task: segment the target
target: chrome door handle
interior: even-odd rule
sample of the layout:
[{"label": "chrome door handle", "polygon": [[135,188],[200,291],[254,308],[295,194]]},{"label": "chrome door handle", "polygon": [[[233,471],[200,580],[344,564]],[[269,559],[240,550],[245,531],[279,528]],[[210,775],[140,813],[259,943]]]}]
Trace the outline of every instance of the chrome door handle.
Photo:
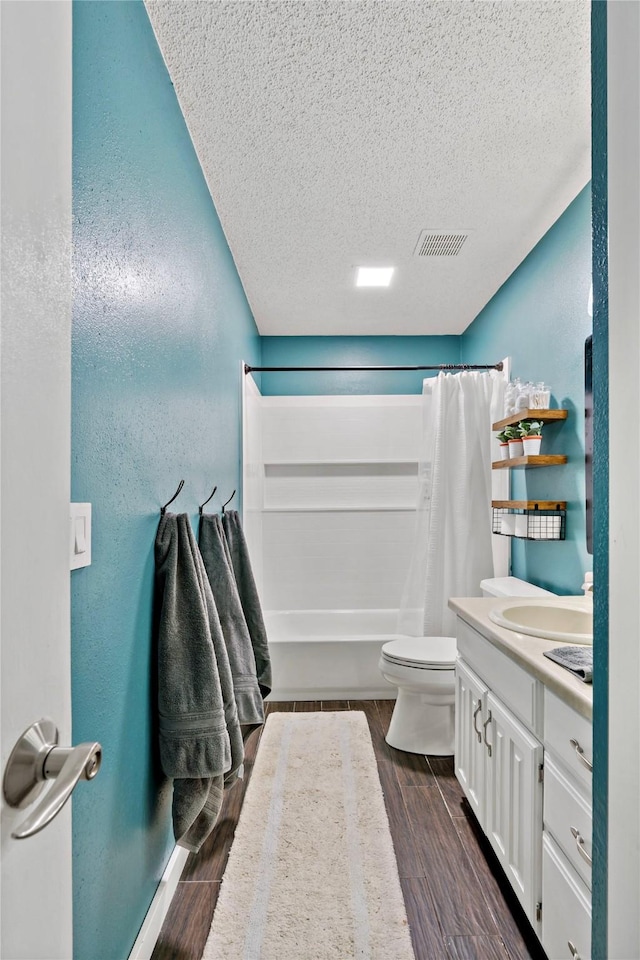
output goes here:
[{"label": "chrome door handle", "polygon": [[592,857],[587,852],[585,848],[585,841],[578,829],[573,826],[570,826],[571,833],[574,838],[578,851],[587,864],[590,866],[592,865]]},{"label": "chrome door handle", "polygon": [[592,762],[588,759],[584,753],[583,749],[580,744],[577,740],[572,738],[569,741],[570,744],[574,749],[578,758],[589,771],[592,771],[593,767]]},{"label": "chrome door handle", "polygon": [[568,945],[573,960],[581,960],[578,951],[576,947],[570,939]]},{"label": "chrome door handle", "polygon": [[477,727],[476,722],[476,718],[478,714],[481,710],[481,702],[479,701],[473,714],[473,724],[474,730],[477,736],[478,742],[481,743],[482,741],[482,735],[481,731]]},{"label": "chrome door handle", "polygon": [[53,722],[43,718],[26,730],[14,747],[6,766],[3,781],[4,798],[9,806],[21,809],[33,803],[43,790],[47,780],[56,780],[55,784],[46,792],[40,804],[11,834],[14,839],[23,839],[32,836],[44,828],[61,810],[80,779],[89,780],[94,778],[99,771],[102,755],[102,749],[99,743],[83,743],[75,747],[58,747],[58,731]]},{"label": "chrome door handle", "polygon": [[493,756],[492,755],[492,745],[488,741],[486,735],[488,725],[492,719],[492,715],[490,710],[488,716],[487,720],[483,723],[484,734],[484,742],[487,748],[489,757]]}]

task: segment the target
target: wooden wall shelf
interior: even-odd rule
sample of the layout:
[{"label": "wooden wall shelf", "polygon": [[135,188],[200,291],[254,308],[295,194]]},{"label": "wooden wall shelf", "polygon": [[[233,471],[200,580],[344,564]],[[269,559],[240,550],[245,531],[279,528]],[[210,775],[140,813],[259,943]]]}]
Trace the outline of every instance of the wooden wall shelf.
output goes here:
[{"label": "wooden wall shelf", "polygon": [[525,501],[507,500],[502,501],[492,501],[492,507],[498,509],[529,510],[566,510],[566,501],[546,500],[529,500]]},{"label": "wooden wall shelf", "polygon": [[507,426],[518,423],[523,420],[537,420],[546,423],[561,421],[567,419],[568,411],[564,409],[526,409],[492,424],[492,430],[499,431]]},{"label": "wooden wall shelf", "polygon": [[524,456],[496,461],[492,462],[492,469],[509,469],[520,468],[543,467],[565,464],[567,461],[567,455],[537,455],[535,456]]}]

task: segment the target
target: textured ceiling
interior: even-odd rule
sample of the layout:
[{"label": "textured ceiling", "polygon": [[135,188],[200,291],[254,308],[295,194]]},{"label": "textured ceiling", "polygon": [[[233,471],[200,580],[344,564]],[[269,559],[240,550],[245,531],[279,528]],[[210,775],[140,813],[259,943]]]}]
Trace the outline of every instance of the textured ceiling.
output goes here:
[{"label": "textured ceiling", "polygon": [[[147,0],[149,14],[260,332],[266,335],[399,334],[457,334],[463,331],[590,178],[590,5],[587,0],[472,2],[437,0],[290,0],[286,2]],[[423,230],[469,233],[457,257],[414,257],[417,240]],[[356,266],[396,266],[390,289],[355,288]]]}]

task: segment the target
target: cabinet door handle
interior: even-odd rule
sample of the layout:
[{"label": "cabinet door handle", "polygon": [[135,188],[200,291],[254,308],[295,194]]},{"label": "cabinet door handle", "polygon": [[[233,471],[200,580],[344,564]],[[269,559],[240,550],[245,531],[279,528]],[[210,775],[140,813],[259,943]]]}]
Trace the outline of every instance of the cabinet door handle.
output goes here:
[{"label": "cabinet door handle", "polygon": [[577,740],[572,738],[569,741],[570,744],[574,749],[578,758],[589,771],[592,771],[593,767],[592,762],[588,759],[584,753],[583,749],[580,744]]},{"label": "cabinet door handle", "polygon": [[573,960],[581,960],[580,956],[576,947],[570,939],[568,945]]},{"label": "cabinet door handle", "polygon": [[481,702],[479,701],[473,713],[473,726],[479,743],[483,742],[482,741],[482,733],[477,727],[476,722],[476,718],[478,714],[481,710]]},{"label": "cabinet door handle", "polygon": [[486,734],[487,734],[487,727],[490,723],[492,719],[491,711],[489,711],[488,717],[486,721],[485,721],[483,725],[484,733],[484,742],[487,748],[489,757],[493,756],[492,755],[492,745],[488,742]]},{"label": "cabinet door handle", "polygon": [[585,841],[578,829],[573,826],[569,826],[575,841],[578,851],[587,864],[590,866],[592,865],[592,857],[587,852],[585,848]]}]

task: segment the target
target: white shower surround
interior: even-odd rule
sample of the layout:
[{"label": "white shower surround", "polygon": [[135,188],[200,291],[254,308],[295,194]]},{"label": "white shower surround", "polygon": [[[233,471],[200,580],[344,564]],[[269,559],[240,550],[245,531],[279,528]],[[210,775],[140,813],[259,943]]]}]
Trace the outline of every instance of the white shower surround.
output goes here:
[{"label": "white shower surround", "polygon": [[[377,665],[383,643],[398,638],[398,610],[413,547],[422,425],[422,400],[418,395],[353,396],[262,396],[251,375],[244,378],[243,504],[244,524],[266,620],[273,667],[272,699],[287,700],[396,698],[396,690],[382,678]],[[493,495],[505,497],[507,491],[495,489]]]}]

